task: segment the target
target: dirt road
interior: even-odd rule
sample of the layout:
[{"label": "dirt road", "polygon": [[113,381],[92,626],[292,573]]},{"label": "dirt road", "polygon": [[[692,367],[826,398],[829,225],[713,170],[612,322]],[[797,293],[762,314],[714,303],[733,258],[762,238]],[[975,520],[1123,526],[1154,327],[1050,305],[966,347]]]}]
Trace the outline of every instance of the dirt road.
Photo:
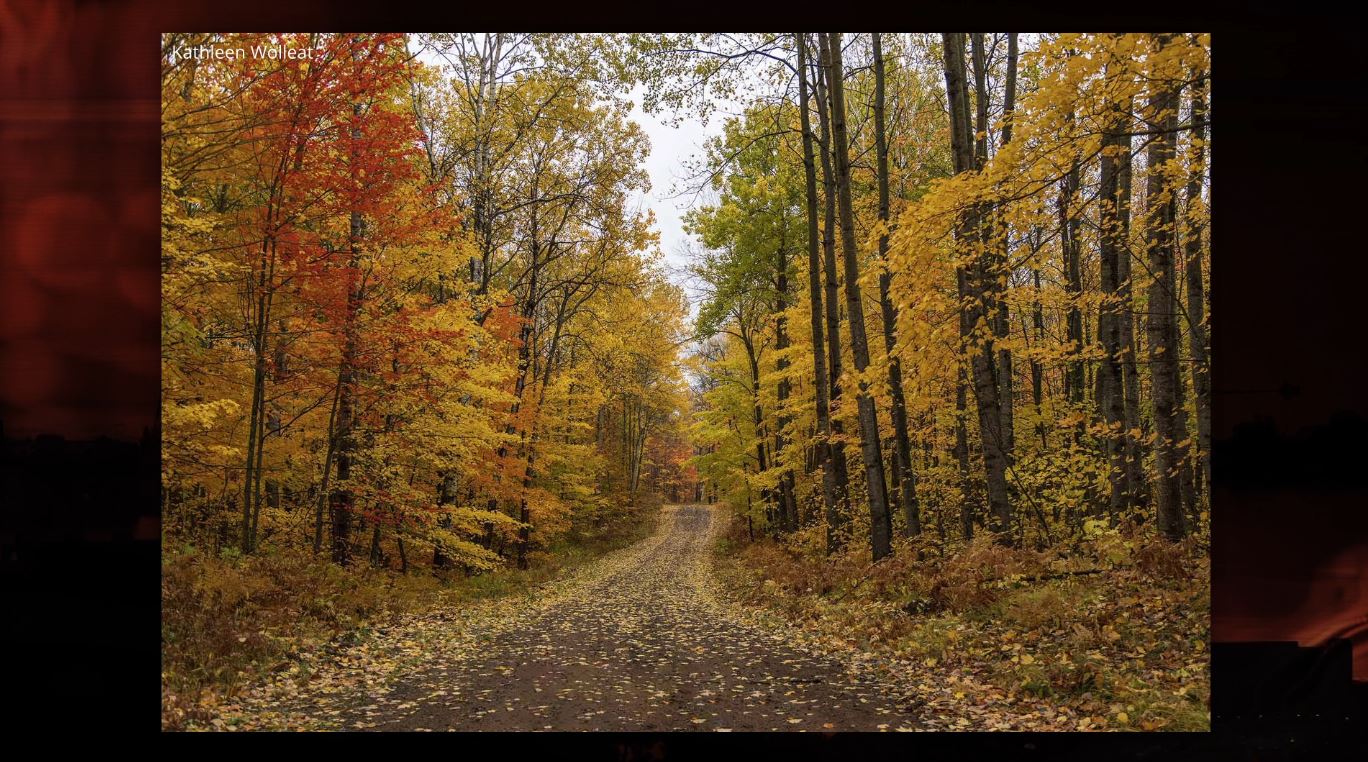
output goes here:
[{"label": "dirt road", "polygon": [[908,728],[916,721],[839,661],[804,650],[787,632],[750,625],[714,597],[709,561],[717,520],[708,506],[666,506],[655,536],[607,557],[555,589],[452,621],[426,619],[382,633],[359,654],[340,652],[327,670],[298,688],[293,684],[268,698],[282,725],[385,730],[477,731],[546,730],[625,731],[870,730]]}]

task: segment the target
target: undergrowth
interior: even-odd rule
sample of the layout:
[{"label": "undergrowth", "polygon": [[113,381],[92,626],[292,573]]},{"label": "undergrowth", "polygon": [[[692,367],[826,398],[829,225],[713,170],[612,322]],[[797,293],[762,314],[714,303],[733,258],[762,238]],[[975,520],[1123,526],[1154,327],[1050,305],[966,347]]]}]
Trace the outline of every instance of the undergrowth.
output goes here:
[{"label": "undergrowth", "polygon": [[231,550],[216,556],[190,544],[164,544],[162,575],[162,725],[165,730],[183,729],[191,721],[208,719],[214,705],[234,696],[242,688],[272,672],[286,670],[303,650],[333,643],[344,645],[387,617],[525,592],[652,534],[659,511],[641,510],[622,523],[572,532],[547,549],[530,555],[530,569],[505,568],[468,577],[453,569],[434,574],[428,566],[412,566],[406,575],[392,569],[370,567],[362,558],[346,569],[302,551],[264,549],[256,555],[242,556]]},{"label": "undergrowth", "polygon": [[932,537],[899,540],[892,556],[872,565],[863,542],[828,557],[822,527],[803,529],[778,542],[764,537],[748,543],[744,527],[735,526],[718,540],[717,568],[725,588],[741,602],[779,614],[834,647],[873,654],[902,670],[904,678],[923,687],[924,712],[956,713],[954,703],[977,704],[989,727],[1003,729],[1125,729],[1208,730],[1209,562],[1198,538],[1172,545],[1139,528],[1114,529],[1091,521],[1085,536],[1074,545],[1045,552],[1007,548],[980,537],[967,545],[941,548]]}]

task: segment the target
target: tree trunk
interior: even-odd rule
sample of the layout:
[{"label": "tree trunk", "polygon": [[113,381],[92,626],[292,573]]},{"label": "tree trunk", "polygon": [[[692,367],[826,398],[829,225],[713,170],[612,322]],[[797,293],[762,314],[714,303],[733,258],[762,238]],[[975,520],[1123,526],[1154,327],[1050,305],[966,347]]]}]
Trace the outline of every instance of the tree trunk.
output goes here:
[{"label": "tree trunk", "polygon": [[1103,150],[1100,160],[1099,217],[1100,235],[1099,239],[1100,287],[1104,298],[1098,315],[1098,333],[1104,352],[1097,374],[1098,384],[1097,402],[1101,419],[1109,428],[1104,440],[1109,466],[1109,512],[1113,523],[1132,502],[1128,489],[1124,448],[1125,410],[1122,361],[1121,311],[1131,309],[1121,290],[1120,257],[1129,256],[1122,233],[1119,214],[1121,204],[1118,166],[1121,161],[1129,161],[1126,140],[1119,133],[1126,128],[1124,116],[1117,114],[1103,140]]},{"label": "tree trunk", "polygon": [[878,248],[880,264],[879,291],[885,349],[888,357],[888,372],[894,440],[894,473],[898,487],[898,501],[904,517],[904,531],[909,537],[921,533],[921,520],[916,489],[916,479],[912,463],[900,361],[895,352],[898,312],[890,295],[891,277],[887,262],[890,216],[888,145],[885,131],[885,76],[880,33],[872,33],[875,74],[874,116],[879,196],[879,219],[886,231],[879,237]]},{"label": "tree trunk", "polygon": [[1204,311],[1205,292],[1202,273],[1202,226],[1197,222],[1202,208],[1201,194],[1204,170],[1205,117],[1205,77],[1198,77],[1191,99],[1193,129],[1191,135],[1196,144],[1194,159],[1186,190],[1185,267],[1190,354],[1192,359],[1192,378],[1197,414],[1198,444],[1198,462],[1206,495],[1210,495],[1211,411],[1210,365]]},{"label": "tree trunk", "polygon": [[517,569],[525,570],[529,568],[528,552],[530,545],[530,534],[531,530],[530,509],[527,498],[527,493],[531,486],[535,456],[535,450],[529,445],[519,504],[519,520],[521,524],[518,531],[518,544],[516,554]]},{"label": "tree trunk", "polygon": [[[456,497],[456,477],[454,473],[448,472],[442,476],[438,502],[439,506],[446,506],[454,504]],[[439,544],[434,543],[432,560],[431,565],[433,570],[444,569],[449,565],[449,561]],[[443,529],[448,529],[450,525],[450,517],[444,513],[438,518],[438,526]]]},{"label": "tree trunk", "polygon": [[[1048,450],[1047,428],[1044,423],[1043,398],[1043,366],[1037,357],[1032,356],[1030,363],[1033,402],[1037,420],[1035,428],[1041,442],[1042,452]],[[1040,296],[1042,288],[1039,268],[1031,268],[1035,292],[1032,317],[1032,327],[1035,333],[1037,344],[1042,346],[1045,336],[1042,302]],[[1035,241],[1039,242],[1040,238],[1038,232]]]},{"label": "tree trunk", "polygon": [[[1081,302],[1082,294],[1080,220],[1075,208],[1075,201],[1079,189],[1080,171],[1079,162],[1075,159],[1062,182],[1059,201],[1059,217],[1061,241],[1064,257],[1066,290],[1070,298],[1066,314],[1066,340],[1068,344],[1065,377],[1065,398],[1078,410],[1083,405],[1086,382],[1081,354],[1084,348]],[[1074,440],[1077,445],[1081,441],[1082,425],[1074,428]]]},{"label": "tree trunk", "polygon": [[[770,468],[766,454],[763,415],[763,410],[760,400],[760,383],[759,360],[752,342],[748,336],[743,342],[747,355],[751,375],[752,409],[756,443],[757,473],[762,473]],[[765,487],[761,492],[762,503],[767,517],[771,517],[774,507],[773,492]]]},{"label": "tree trunk", "polygon": [[321,479],[321,483],[317,497],[314,525],[313,550],[314,556],[321,552],[323,536],[325,503],[330,499],[329,483],[338,442],[337,433],[335,428],[338,408],[341,394],[341,375],[335,389],[327,428],[328,444]]},{"label": "tree trunk", "polygon": [[1171,323],[1171,346],[1178,358],[1175,369],[1174,398],[1175,455],[1179,471],[1179,490],[1183,512],[1189,525],[1195,526],[1198,511],[1194,472],[1195,466],[1193,439],[1189,430],[1184,376],[1178,368],[1182,368],[1181,355],[1182,348],[1180,322],[1177,317],[1185,308],[1177,298],[1178,288],[1175,282],[1174,301],[1176,312],[1175,318]]},{"label": "tree trunk", "polygon": [[[264,469],[263,463],[264,457],[264,443],[272,427],[279,428],[279,417],[272,412],[265,414],[262,420],[262,426],[257,443],[252,492],[254,502],[251,521],[250,534],[252,541],[252,548],[255,549],[258,543],[258,529],[262,498],[262,485]],[[263,400],[263,413],[266,404]]]},{"label": "tree trunk", "polygon": [[[1143,472],[1144,449],[1140,437],[1133,433],[1141,431],[1142,423],[1140,415],[1140,377],[1138,367],[1138,333],[1135,323],[1137,313],[1134,308],[1132,272],[1132,255],[1129,248],[1132,186],[1132,152],[1130,135],[1122,135],[1121,144],[1124,150],[1119,158],[1118,175],[1119,192],[1118,212],[1121,240],[1127,244],[1118,254],[1118,275],[1120,283],[1121,301],[1119,322],[1122,357],[1125,428],[1125,488],[1133,506],[1143,507],[1148,505],[1148,484]],[[1128,103],[1125,122],[1128,129],[1131,123],[1130,108]]]},{"label": "tree trunk", "polygon": [[[271,307],[276,254],[273,230],[263,240],[259,268],[253,330],[251,341],[254,353],[254,369],[243,491],[244,496],[241,526],[241,548],[244,553],[252,553],[255,545],[254,508],[256,501],[256,477],[261,459],[260,449],[264,446],[265,389],[269,315]],[[274,204],[268,207],[267,225],[273,225]]]},{"label": "tree trunk", "polygon": [[[337,484],[331,500],[332,534],[332,560],[340,565],[346,566],[350,560],[349,537],[351,517],[354,507],[354,496],[348,485],[356,444],[354,428],[357,390],[357,320],[360,308],[359,250],[363,227],[360,211],[352,210],[350,218],[349,242],[350,256],[346,271],[347,300],[344,327],[344,345],[340,365],[339,378]],[[357,142],[361,140],[360,120],[361,104],[353,104],[353,117],[358,123],[353,125],[351,132],[352,154],[354,161]],[[353,181],[359,184],[360,178],[353,177]]]},{"label": "tree trunk", "polygon": [[[1146,246],[1149,269],[1153,279],[1148,291],[1148,330],[1150,371],[1155,432],[1155,491],[1156,513],[1160,529],[1168,539],[1176,541],[1185,535],[1185,525],[1180,494],[1180,470],[1182,465],[1177,446],[1180,433],[1176,414],[1178,374],[1174,324],[1176,310],[1174,252],[1175,196],[1166,177],[1160,170],[1175,155],[1178,95],[1171,85],[1155,83],[1149,102],[1151,128],[1161,132],[1150,144],[1147,157],[1146,222]],[[1157,45],[1160,50],[1168,44],[1171,35],[1157,35]]]},{"label": "tree trunk", "polygon": [[[1012,351],[1005,345],[1010,333],[1010,317],[1006,299],[998,298],[995,314],[994,334],[998,348],[997,353],[998,378],[1001,391],[1001,412],[1005,454],[1010,465],[1015,460],[1014,383]],[[1009,33],[1003,113],[1003,125],[1001,133],[1001,146],[1006,147],[1012,139],[1018,56],[1018,33]],[[1005,273],[1009,263],[1010,247],[1005,219],[999,218],[1000,232],[1002,239],[998,263]]]},{"label": "tree trunk", "polygon": [[[799,105],[803,144],[806,200],[809,300],[810,302],[815,410],[817,424],[816,455],[822,469],[822,496],[824,512],[829,527],[839,523],[834,466],[831,461],[831,432],[826,361],[826,345],[823,328],[822,269],[818,236],[816,174],[812,130],[809,111],[807,45],[806,35],[794,34],[797,52],[799,73]],[[831,535],[828,539],[828,552],[835,550]]]},{"label": "tree trunk", "polygon": [[369,556],[369,560],[372,566],[380,566],[383,561],[383,556],[381,548],[381,525],[377,522],[373,528]]},{"label": "tree trunk", "polygon": [[[785,429],[788,425],[787,402],[790,395],[790,384],[785,375],[789,362],[783,353],[789,346],[786,312],[788,305],[788,262],[787,243],[782,236],[775,254],[776,282],[775,327],[776,349],[779,354],[776,364],[780,377],[777,390],[777,419],[774,434],[774,458],[776,466],[782,466],[781,454],[786,444]],[[779,478],[779,503],[781,511],[783,528],[787,531],[795,531],[798,526],[797,508],[794,493],[794,478],[791,469],[785,467]]]},{"label": "tree trunk", "polygon": [[[840,33],[828,33],[828,82],[831,98],[833,155],[834,159],[844,263],[846,301],[850,331],[852,356],[858,373],[863,374],[870,363],[858,277],[858,266],[850,183],[850,171],[843,85],[843,70]],[[877,561],[891,553],[891,522],[887,504],[885,478],[883,470],[876,410],[866,382],[858,383],[857,402],[861,432],[862,454],[865,467],[871,523],[871,548],[873,560]]]},{"label": "tree trunk", "polygon": [[[348,289],[347,327],[340,375],[342,379],[338,409],[338,442],[336,486],[331,494],[330,509],[332,528],[332,561],[344,566],[349,563],[349,538],[351,518],[354,507],[354,497],[349,485],[356,443],[354,431],[357,377],[355,366],[357,345],[354,323],[358,304],[356,266],[349,264]],[[354,215],[353,230],[359,229],[359,215]]]},{"label": "tree trunk", "polygon": [[[528,290],[522,311],[523,323],[520,332],[518,371],[512,415],[516,417],[522,407],[530,378],[535,385],[535,372],[532,368],[535,318],[540,295],[538,290],[542,264],[540,258],[542,243],[539,233],[538,201],[540,197],[538,180],[534,176],[529,193],[531,207],[528,282]],[[528,485],[526,466],[519,500],[518,519],[522,524],[518,529],[517,558],[518,569],[527,569],[526,549],[530,538],[529,513],[525,495]],[[525,427],[520,436],[521,452],[526,454],[528,433]]]},{"label": "tree trunk", "polygon": [[832,169],[832,150],[829,113],[826,103],[826,85],[828,78],[827,52],[828,42],[824,35],[818,34],[820,63],[816,91],[816,102],[820,129],[821,165],[824,193],[823,251],[828,380],[829,384],[831,443],[828,450],[833,472],[835,509],[828,517],[828,552],[834,552],[844,544],[846,527],[849,521],[849,475],[843,437],[843,425],[835,412],[839,409],[841,364],[838,281],[835,253],[836,198],[834,173]]},{"label": "tree trunk", "polygon": [[[1006,481],[1006,463],[1001,432],[1002,419],[998,391],[994,375],[992,348],[988,343],[976,347],[973,333],[984,317],[986,304],[990,301],[992,286],[983,276],[982,251],[971,258],[972,281],[964,266],[957,267],[957,283],[961,306],[960,330],[969,355],[979,421],[989,508],[993,518],[993,530],[999,542],[1010,543],[1012,539],[1012,509]],[[943,35],[945,72],[951,124],[952,147],[956,174],[973,170],[974,162],[964,57],[964,33],[947,33]],[[960,248],[974,249],[980,240],[981,208],[962,214],[956,234],[957,244]]]},{"label": "tree trunk", "polygon": [[973,540],[973,518],[972,481],[968,453],[968,443],[966,419],[967,411],[967,384],[965,371],[962,365],[958,368],[958,377],[956,387],[956,413],[954,454],[957,462],[960,482],[961,499],[960,516],[962,533],[966,542]]}]

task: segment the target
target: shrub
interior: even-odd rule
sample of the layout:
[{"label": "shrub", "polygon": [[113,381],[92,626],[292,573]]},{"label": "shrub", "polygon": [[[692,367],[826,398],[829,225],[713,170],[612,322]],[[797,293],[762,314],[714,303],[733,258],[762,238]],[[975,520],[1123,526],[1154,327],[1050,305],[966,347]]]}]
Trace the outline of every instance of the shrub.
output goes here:
[{"label": "shrub", "polygon": [[1075,603],[1071,603],[1062,596],[1056,586],[1050,585],[1042,587],[1014,592],[1004,599],[1001,611],[1003,618],[1008,622],[1027,630],[1062,625],[1073,609]]},{"label": "shrub", "polygon": [[978,537],[960,552],[940,562],[932,572],[927,596],[932,610],[966,611],[985,608],[1003,596],[1003,587],[997,583],[1028,575],[1041,573],[1045,568],[1045,560],[1042,554],[1031,550],[1015,549],[998,544],[986,537]]},{"label": "shrub", "polygon": [[1184,579],[1188,576],[1185,561],[1190,550],[1183,544],[1176,544],[1158,539],[1152,539],[1139,545],[1134,554],[1136,569],[1142,574],[1157,580],[1169,581]]}]

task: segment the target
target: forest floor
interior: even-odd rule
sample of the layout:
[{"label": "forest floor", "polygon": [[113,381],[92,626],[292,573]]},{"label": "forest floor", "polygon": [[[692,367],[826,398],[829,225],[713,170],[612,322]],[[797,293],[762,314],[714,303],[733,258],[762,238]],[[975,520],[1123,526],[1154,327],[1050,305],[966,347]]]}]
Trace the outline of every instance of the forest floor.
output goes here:
[{"label": "forest floor", "polygon": [[482,607],[505,597],[523,595],[653,535],[659,522],[659,506],[644,505],[608,513],[595,523],[572,530],[548,548],[529,554],[530,567],[524,570],[508,567],[480,574],[466,575],[458,567],[437,573],[419,560],[406,574],[393,558],[382,564],[354,563],[344,568],[299,548],[277,543],[246,557],[227,546],[220,552],[187,543],[164,542],[162,580],[162,729],[182,730],[226,724],[220,714],[236,703],[243,692],[297,666],[309,675],[329,659],[372,635],[376,627],[390,627],[408,617]]},{"label": "forest floor", "polygon": [[704,731],[786,730],[913,730],[918,719],[892,699],[885,679],[859,659],[838,658],[796,637],[797,629],[760,624],[715,595],[712,566],[720,509],[697,506],[666,506],[653,536],[524,594],[404,616],[344,646],[336,644],[304,654],[271,679],[242,691],[234,701],[219,705],[205,729],[523,730]]},{"label": "forest floor", "polygon": [[866,544],[856,542],[834,555],[826,554],[823,527],[810,527],[779,541],[759,536],[748,542],[743,524],[720,534],[714,572],[723,594],[743,605],[762,626],[788,629],[813,648],[866,664],[902,705],[914,710],[924,730],[1209,730],[1209,560],[1202,537],[1171,545],[1140,530],[1093,527],[1084,541],[1062,544],[1045,552],[1002,547],[985,536],[948,554],[937,547],[934,533],[925,533],[917,543],[900,537],[892,557],[871,565]]},{"label": "forest floor", "polygon": [[[829,559],[796,536],[787,543],[738,541],[722,507],[666,506],[653,535],[532,586],[387,617],[331,641],[299,649],[269,672],[185,721],[189,729],[741,731],[1078,730],[1207,729],[1207,573],[1201,548],[1169,547],[1156,557],[1147,545],[1109,532],[1100,538],[1129,553],[1126,565],[1096,574],[1038,574],[1042,557],[978,542],[948,563],[909,547],[873,568],[856,549]],[[908,611],[899,602],[924,583],[929,611]]]}]

